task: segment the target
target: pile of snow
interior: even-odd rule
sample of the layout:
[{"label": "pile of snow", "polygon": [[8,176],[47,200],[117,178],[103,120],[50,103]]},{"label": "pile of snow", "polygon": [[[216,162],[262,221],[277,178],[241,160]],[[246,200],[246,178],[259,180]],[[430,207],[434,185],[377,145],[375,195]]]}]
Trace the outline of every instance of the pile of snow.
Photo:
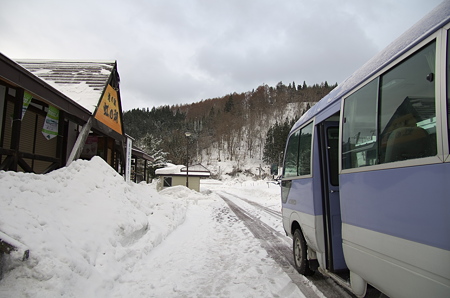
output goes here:
[{"label": "pile of snow", "polygon": [[[102,296],[114,287],[114,283],[122,273],[133,267],[146,254],[159,244],[179,225],[184,222],[188,204],[186,200],[177,200],[162,193],[157,193],[154,185],[126,183],[121,176],[99,157],[94,157],[91,161],[79,160],[72,163],[69,167],[60,169],[44,175],[0,171],[0,231],[24,245],[30,249],[30,258],[24,262],[14,254],[6,255],[3,261],[3,278],[0,283],[0,297],[53,297],[67,296],[71,297]],[[186,189],[184,195],[189,196],[190,191]]]}]

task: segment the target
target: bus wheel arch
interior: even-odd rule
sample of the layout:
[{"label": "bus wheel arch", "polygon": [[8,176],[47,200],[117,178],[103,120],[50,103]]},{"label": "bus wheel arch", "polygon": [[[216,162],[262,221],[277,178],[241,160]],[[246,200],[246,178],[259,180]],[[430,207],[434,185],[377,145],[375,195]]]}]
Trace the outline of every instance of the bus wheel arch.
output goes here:
[{"label": "bus wheel arch", "polygon": [[314,271],[310,269],[308,258],[307,260],[308,251],[307,253],[308,248],[304,237],[299,227],[293,231],[293,250],[294,264],[297,271],[301,274],[306,276],[310,276],[314,274]]}]

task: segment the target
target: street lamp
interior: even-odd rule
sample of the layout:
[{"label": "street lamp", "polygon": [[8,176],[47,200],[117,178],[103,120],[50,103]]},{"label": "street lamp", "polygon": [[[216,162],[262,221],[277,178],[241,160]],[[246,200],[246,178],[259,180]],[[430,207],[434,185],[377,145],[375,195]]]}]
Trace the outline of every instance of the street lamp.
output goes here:
[{"label": "street lamp", "polygon": [[186,187],[189,188],[188,176],[189,174],[189,155],[188,151],[189,145],[189,137],[191,136],[191,132],[187,132],[189,131],[185,132],[186,140],[186,161],[187,159],[186,166]]}]

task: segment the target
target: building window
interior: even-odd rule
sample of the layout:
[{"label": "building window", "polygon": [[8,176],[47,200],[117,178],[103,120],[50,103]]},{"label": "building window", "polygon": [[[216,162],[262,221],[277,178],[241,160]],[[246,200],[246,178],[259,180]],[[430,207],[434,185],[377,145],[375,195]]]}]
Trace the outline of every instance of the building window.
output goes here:
[{"label": "building window", "polygon": [[163,187],[171,187],[172,185],[172,177],[164,177],[163,180]]}]

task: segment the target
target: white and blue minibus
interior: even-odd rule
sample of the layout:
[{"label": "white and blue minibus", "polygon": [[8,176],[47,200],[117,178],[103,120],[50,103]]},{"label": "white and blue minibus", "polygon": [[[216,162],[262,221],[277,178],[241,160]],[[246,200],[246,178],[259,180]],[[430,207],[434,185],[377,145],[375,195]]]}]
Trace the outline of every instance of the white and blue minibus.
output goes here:
[{"label": "white and blue minibus", "polygon": [[450,297],[450,153],[449,146],[450,114],[450,2],[446,0],[322,99],[300,118],[289,133],[285,151],[281,189],[283,224],[286,234],[292,237],[295,265],[300,273],[307,275],[317,270],[332,277],[350,289],[358,296],[363,297],[369,284],[390,297]]}]

